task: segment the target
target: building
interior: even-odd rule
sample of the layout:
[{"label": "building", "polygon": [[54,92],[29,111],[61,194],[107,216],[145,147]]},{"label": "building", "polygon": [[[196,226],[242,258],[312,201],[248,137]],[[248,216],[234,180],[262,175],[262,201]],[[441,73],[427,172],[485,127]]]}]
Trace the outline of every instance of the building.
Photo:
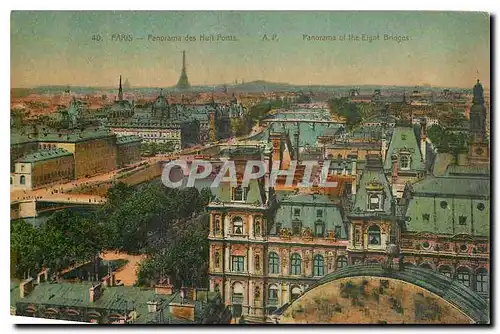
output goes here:
[{"label": "building", "polygon": [[66,129],[55,129],[44,126],[35,126],[23,129],[15,135],[17,148],[21,151],[29,152],[14,160],[14,169],[11,173],[11,185],[13,189],[35,189],[46,185],[84,178],[113,171],[121,164],[128,164],[141,160],[137,152],[140,144],[138,138],[131,138],[117,139],[116,135],[102,128]]},{"label": "building", "polygon": [[430,177],[406,187],[404,196],[405,220],[401,234],[401,247],[405,257],[405,263],[437,271],[444,275],[457,280],[464,285],[489,299],[490,245],[490,182],[489,175],[479,174],[477,168],[471,167],[462,167],[459,172],[455,166],[450,166],[448,175],[440,177]]},{"label": "building", "polygon": [[187,288],[176,289],[170,284],[163,282],[157,284],[152,288],[147,288],[117,285],[114,281],[114,272],[98,281],[74,283],[50,280],[47,275],[38,275],[38,279],[30,278],[18,284],[11,282],[11,313],[18,316],[44,318],[101,324],[220,324],[229,323],[231,318],[230,313],[219,301],[221,295],[201,289]]},{"label": "building", "polygon": [[118,136],[117,139],[117,166],[120,168],[132,163],[136,162],[141,160],[141,139],[136,136]]},{"label": "building", "polygon": [[128,118],[134,116],[134,104],[129,101],[124,99],[123,97],[122,78],[120,74],[118,95],[118,99],[114,101],[111,105],[106,108],[106,112],[109,118]]},{"label": "building", "polygon": [[[401,198],[406,183],[412,183],[422,178],[425,174],[425,155],[427,144],[425,140],[425,126],[423,129],[420,142],[417,139],[414,131],[412,127],[407,127],[397,126],[394,129],[387,151],[382,150],[384,162],[384,170],[388,178],[390,178],[394,196]],[[385,143],[381,144],[385,147]]]},{"label": "building", "polygon": [[75,168],[73,154],[66,150],[59,148],[54,149],[46,149],[40,150],[27,154],[16,160],[14,173],[11,176],[11,189],[36,189],[51,184],[68,182],[74,179]]}]

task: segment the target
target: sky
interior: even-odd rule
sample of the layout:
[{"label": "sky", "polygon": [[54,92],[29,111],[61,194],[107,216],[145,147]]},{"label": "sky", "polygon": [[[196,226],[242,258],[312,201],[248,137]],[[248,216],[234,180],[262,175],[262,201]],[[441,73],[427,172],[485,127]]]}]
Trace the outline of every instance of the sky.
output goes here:
[{"label": "sky", "polygon": [[[177,12],[47,11],[43,12],[13,11],[11,15],[11,86],[17,88],[53,85],[109,87],[117,85],[119,75],[127,78],[133,87],[167,87],[175,85],[179,77],[182,64],[182,50],[186,50],[187,72],[191,85],[207,85],[259,80],[304,85],[401,85],[408,86],[425,85],[468,88],[479,78],[487,88],[490,84],[490,19],[487,13],[471,12],[330,12],[326,11],[292,12],[257,12],[205,11]],[[237,41],[200,41],[200,34],[209,35],[234,36]],[[178,36],[182,41],[154,41],[149,36]],[[306,36],[329,36],[329,40],[310,40]],[[120,34],[133,36],[131,41],[116,39]],[[363,35],[378,36],[378,40],[361,40]],[[360,40],[349,40],[349,35],[358,36]],[[384,36],[396,36],[396,40],[388,39]],[[197,39],[186,42],[186,36]]]}]

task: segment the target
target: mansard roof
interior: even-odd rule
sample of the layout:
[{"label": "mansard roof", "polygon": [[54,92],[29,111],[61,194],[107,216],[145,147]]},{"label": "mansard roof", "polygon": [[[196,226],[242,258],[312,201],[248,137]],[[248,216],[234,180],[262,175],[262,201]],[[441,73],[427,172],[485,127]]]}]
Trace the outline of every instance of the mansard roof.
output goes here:
[{"label": "mansard roof", "polygon": [[397,154],[402,151],[409,152],[411,157],[410,171],[424,171],[425,169],[421,154],[419,145],[416,138],[414,131],[412,127],[403,127],[397,126],[394,130],[387,153],[385,161],[384,168],[386,171],[390,171],[392,168],[392,160],[391,158],[393,154]]},{"label": "mansard roof", "polygon": [[456,196],[479,197],[483,197],[490,198],[490,180],[486,178],[456,177],[428,177],[414,184],[411,187],[413,195],[448,196],[452,197]]}]

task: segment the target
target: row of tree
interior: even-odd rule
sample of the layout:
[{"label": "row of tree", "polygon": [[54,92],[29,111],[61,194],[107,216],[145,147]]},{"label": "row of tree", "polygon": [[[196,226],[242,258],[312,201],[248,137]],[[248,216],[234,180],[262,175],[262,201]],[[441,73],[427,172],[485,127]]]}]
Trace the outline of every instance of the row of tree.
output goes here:
[{"label": "row of tree", "polygon": [[[160,274],[172,276],[175,284],[205,284],[208,273],[208,223],[206,219],[205,208],[212,197],[210,189],[202,189],[200,193],[196,188],[187,188],[182,190],[164,187],[161,183],[152,183],[135,187],[123,183],[119,183],[108,190],[108,201],[98,211],[83,214],[67,210],[57,211],[39,228],[21,220],[13,222],[11,226],[11,272],[14,277],[21,278],[36,274],[44,265],[56,272],[76,262],[90,261],[100,252],[106,249],[117,249],[132,253],[144,253],[150,255],[140,266],[139,275],[142,284],[158,278]],[[159,253],[163,262],[158,264]]]},{"label": "row of tree", "polygon": [[330,109],[331,113],[335,114],[346,119],[346,124],[349,129],[357,125],[361,122],[362,118],[361,111],[360,113],[360,108],[362,108],[363,112],[367,114],[366,107],[360,107],[358,104],[351,102],[348,97],[343,97],[339,98],[330,99],[328,102]]},{"label": "row of tree", "polygon": [[438,125],[433,125],[427,129],[427,135],[428,137],[440,153],[451,153],[457,158],[460,153],[467,151],[467,145],[470,140],[470,135],[459,132],[453,131],[453,129],[448,128],[444,128]]}]

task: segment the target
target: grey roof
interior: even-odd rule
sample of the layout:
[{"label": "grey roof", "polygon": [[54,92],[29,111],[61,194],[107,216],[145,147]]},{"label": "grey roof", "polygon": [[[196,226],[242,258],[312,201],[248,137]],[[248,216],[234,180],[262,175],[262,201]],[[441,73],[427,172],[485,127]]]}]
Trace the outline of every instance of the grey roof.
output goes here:
[{"label": "grey roof", "polygon": [[29,163],[46,160],[58,158],[65,156],[72,156],[72,153],[68,151],[61,148],[57,148],[55,149],[49,149],[39,150],[32,153],[27,154],[20,158],[16,160],[16,162],[23,163]]},{"label": "grey roof", "polygon": [[[354,265],[348,266],[326,275],[315,284],[309,288],[306,292],[319,287],[324,284],[343,278],[365,276],[383,277],[395,279],[407,282],[416,285],[437,295],[456,307],[477,323],[489,323],[490,319],[488,302],[477,293],[457,281],[451,279],[437,272],[415,266],[407,266],[402,270],[398,270],[390,271],[384,270],[380,264],[366,264],[362,265]],[[281,309],[279,314],[283,314],[285,310],[293,304],[292,303]]]},{"label": "grey roof", "polygon": [[133,135],[128,135],[130,136],[118,136],[117,139],[117,145],[130,143],[133,142],[141,142],[142,140],[142,139],[138,137]]},{"label": "grey roof", "polygon": [[[382,170],[372,170],[368,168],[365,168],[361,176],[355,197],[355,201],[351,215],[367,214],[370,215],[389,215],[391,212],[391,207],[392,193],[387,179],[385,175]],[[384,200],[383,207],[381,211],[368,211],[368,193],[367,188],[371,183],[376,183],[383,186],[384,196]]]},{"label": "grey roof", "polygon": [[446,171],[445,175],[449,176],[453,176],[476,177],[481,177],[490,178],[490,166],[465,166],[453,165],[449,165]]},{"label": "grey roof", "polygon": [[392,162],[391,155],[396,154],[401,150],[409,150],[411,158],[410,171],[424,171],[424,165],[423,163],[419,145],[416,138],[414,131],[412,127],[396,127],[394,130],[387,153],[385,162],[384,167],[385,170],[391,170],[392,166]]},{"label": "grey roof", "polygon": [[452,196],[473,196],[490,197],[490,180],[488,179],[457,177],[428,177],[423,180],[417,182],[412,185],[412,193],[417,194],[441,195]]}]

